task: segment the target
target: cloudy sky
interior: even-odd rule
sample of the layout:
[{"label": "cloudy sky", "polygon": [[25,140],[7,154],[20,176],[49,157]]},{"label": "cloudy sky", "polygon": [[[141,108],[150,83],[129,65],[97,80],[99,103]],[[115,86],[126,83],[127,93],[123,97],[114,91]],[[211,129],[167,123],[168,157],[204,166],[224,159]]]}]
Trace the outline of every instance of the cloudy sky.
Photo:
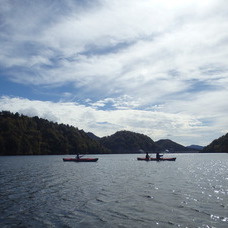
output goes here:
[{"label": "cloudy sky", "polygon": [[213,140],[228,132],[228,4],[226,0],[208,0],[204,1],[194,0],[92,0],[41,0],[37,1],[25,0],[0,0],[0,109],[32,116],[38,116],[55,122],[69,124],[84,130],[92,132],[100,137],[110,135],[119,130],[128,130],[149,135],[154,141],[167,138],[186,146],[192,144],[207,145]]}]

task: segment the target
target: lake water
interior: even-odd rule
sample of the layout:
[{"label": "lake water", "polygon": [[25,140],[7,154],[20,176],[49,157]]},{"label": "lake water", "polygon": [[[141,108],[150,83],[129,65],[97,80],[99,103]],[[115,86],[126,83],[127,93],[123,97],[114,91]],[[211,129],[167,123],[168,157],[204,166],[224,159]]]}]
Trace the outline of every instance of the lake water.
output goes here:
[{"label": "lake water", "polygon": [[170,227],[208,227],[228,228],[228,154],[184,154],[166,155],[178,157],[176,161],[151,162],[137,161],[138,154],[132,155],[93,155],[88,157],[99,157],[98,163],[85,163],[63,162],[62,158],[71,156],[22,156],[0,157],[0,227],[105,227],[159,227],[163,228]]}]

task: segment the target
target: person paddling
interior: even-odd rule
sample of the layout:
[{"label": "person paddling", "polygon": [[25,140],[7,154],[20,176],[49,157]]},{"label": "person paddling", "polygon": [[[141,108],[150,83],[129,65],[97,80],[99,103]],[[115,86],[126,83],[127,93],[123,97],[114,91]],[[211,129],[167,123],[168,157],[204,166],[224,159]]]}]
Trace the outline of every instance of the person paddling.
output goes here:
[{"label": "person paddling", "polygon": [[146,158],[145,156],[146,160],[149,160],[150,157],[147,151],[146,154]]},{"label": "person paddling", "polygon": [[156,159],[159,160],[160,160],[160,156],[161,157],[158,151],[156,154]]},{"label": "person paddling", "polygon": [[76,158],[79,159],[80,159],[79,153],[77,153]]}]

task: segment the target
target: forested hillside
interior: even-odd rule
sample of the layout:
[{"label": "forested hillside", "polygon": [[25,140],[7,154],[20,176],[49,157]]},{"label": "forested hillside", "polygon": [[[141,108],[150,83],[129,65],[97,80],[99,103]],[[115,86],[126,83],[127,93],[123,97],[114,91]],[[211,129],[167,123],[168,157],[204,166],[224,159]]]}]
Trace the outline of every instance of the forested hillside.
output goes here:
[{"label": "forested hillside", "polygon": [[54,123],[47,120],[36,117],[29,117],[22,115],[17,114],[19,113],[14,114],[7,111],[2,111],[0,114],[0,155],[48,155],[86,153],[90,154],[101,153],[110,153],[110,151],[102,146],[99,142],[92,139],[82,130],[78,130],[77,128],[67,125]]},{"label": "forested hillside", "polygon": [[228,152],[228,132],[227,134],[215,140],[203,149],[202,152],[207,152],[205,153],[214,152]]},{"label": "forested hillside", "polygon": [[163,151],[167,150],[172,153],[177,152],[189,151],[191,150],[186,147],[170,140],[168,139],[162,139],[160,140],[159,140],[155,142],[162,150]]},{"label": "forested hillside", "polygon": [[[74,154],[78,153],[85,154],[121,153],[138,153],[143,151],[147,151],[151,153],[155,152],[168,150],[173,153],[178,152],[187,152],[193,149],[183,146],[168,139],[162,140],[155,142],[149,137],[145,135],[128,131],[119,131],[110,136],[99,138],[91,132],[87,133],[72,126],[50,122],[50,121],[37,117],[29,117],[16,113],[14,114],[7,111],[2,111],[0,114],[0,155],[47,155],[70,154]],[[215,140],[210,144],[204,148],[202,152],[228,152],[228,134],[227,134]]]},{"label": "forested hillside", "polygon": [[100,140],[103,145],[109,149],[114,153],[139,153],[141,149],[142,150],[151,152],[155,152],[160,150],[160,149],[151,138],[145,135],[128,131],[119,131],[114,134],[113,135],[101,138]]}]

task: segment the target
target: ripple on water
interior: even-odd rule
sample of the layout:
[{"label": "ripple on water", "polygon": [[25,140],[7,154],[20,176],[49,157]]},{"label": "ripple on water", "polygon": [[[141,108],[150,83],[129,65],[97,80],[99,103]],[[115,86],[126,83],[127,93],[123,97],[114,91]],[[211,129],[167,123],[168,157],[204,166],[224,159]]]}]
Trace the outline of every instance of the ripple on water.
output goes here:
[{"label": "ripple on water", "polygon": [[225,156],[199,155],[187,154],[185,155],[177,155],[177,162],[167,163],[138,162],[136,159],[137,155],[101,155],[98,163],[90,164],[63,163],[61,156],[51,156],[0,158],[0,185],[1,208],[0,227],[112,227],[213,227],[226,228],[228,221],[227,208],[228,202],[227,161]]}]

